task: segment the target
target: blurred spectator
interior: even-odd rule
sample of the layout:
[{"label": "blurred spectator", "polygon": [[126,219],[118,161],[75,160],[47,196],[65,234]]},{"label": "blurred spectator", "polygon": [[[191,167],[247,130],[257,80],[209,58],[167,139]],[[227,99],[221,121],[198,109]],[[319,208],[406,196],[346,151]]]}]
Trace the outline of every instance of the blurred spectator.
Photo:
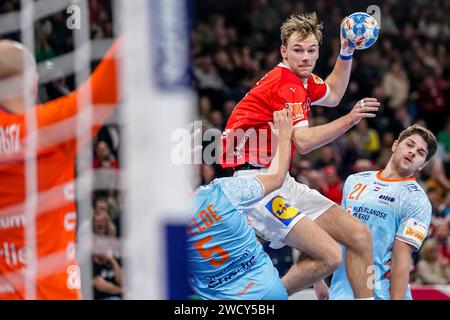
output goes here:
[{"label": "blurred spectator", "polygon": [[438,138],[438,142],[443,146],[446,152],[449,152],[450,150],[450,117],[448,117],[446,126],[440,131],[437,137]]},{"label": "blurred spectator", "polygon": [[53,14],[50,19],[52,26],[52,32],[49,38],[49,43],[57,55],[61,55],[70,51],[73,45],[73,41],[72,30],[68,29],[66,24],[67,18],[64,11]]},{"label": "blurred spectator", "polygon": [[[353,167],[355,173],[367,171],[371,171],[375,169],[375,165],[374,164],[371,160],[363,158],[359,158],[355,163]],[[392,152],[389,153],[392,154]]]},{"label": "blurred spectator", "polygon": [[317,169],[321,169],[326,166],[329,165],[340,165],[341,161],[340,155],[337,153],[331,145],[326,145],[319,149],[318,152],[319,153],[318,157],[314,162],[314,168]]},{"label": "blurred spectator", "polygon": [[387,133],[392,133],[393,137],[398,137],[401,132],[402,131],[413,124],[413,120],[406,107],[404,106],[400,106],[394,111],[393,116],[391,114],[390,118],[390,122],[387,129],[388,129]]},{"label": "blurred spectator", "polygon": [[444,218],[434,218],[432,224],[432,231],[431,229],[433,239],[435,239],[439,247],[439,254],[446,260],[448,265],[450,266],[450,247],[449,249],[450,244],[449,242],[450,238],[449,221]]},{"label": "blurred spectator", "polygon": [[93,165],[94,168],[119,168],[118,162],[117,161],[115,157],[112,153],[110,148],[106,142],[101,140],[96,143],[95,149],[95,153]]},{"label": "blurred spectator", "polygon": [[[291,176],[297,177],[296,178],[296,180],[301,183],[308,184],[308,174],[311,169],[312,171],[312,164],[310,160],[306,159],[299,159],[296,161],[292,161],[291,169],[290,172]],[[298,152],[296,155],[298,156]]]},{"label": "blurred spectator", "polygon": [[448,88],[448,84],[435,78],[432,74],[426,77],[419,90],[418,108],[420,117],[424,119],[428,127],[431,131],[437,132],[442,129],[447,117],[447,106],[448,104],[445,92]]},{"label": "blurred spectator", "polygon": [[449,223],[450,221],[450,192],[447,192],[444,200],[442,203],[442,207],[441,205],[442,210],[440,215],[445,218],[446,218]]},{"label": "blurred spectator", "polygon": [[211,182],[216,178],[214,169],[211,165],[203,164],[201,165],[201,169],[202,185],[210,184],[209,183]]},{"label": "blurred spectator", "polygon": [[211,111],[209,119],[210,119],[210,123],[214,126],[213,127],[221,131],[223,131],[225,126],[222,113],[219,111]]},{"label": "blurred spectator", "polygon": [[426,240],[422,247],[420,251],[420,259],[417,265],[416,274],[416,282],[422,284],[448,284],[450,281],[450,267],[447,262],[440,254],[439,250],[439,246],[436,240],[431,238]]},{"label": "blurred spectator", "polygon": [[225,120],[224,122],[226,123],[231,114],[233,110],[236,105],[236,101],[231,99],[225,101],[223,108],[224,112]]},{"label": "blurred spectator", "polygon": [[119,261],[111,254],[93,254],[93,278],[94,296],[94,300],[121,300],[123,291],[122,287],[123,281],[123,275]]},{"label": "blurred spectator", "polygon": [[322,194],[323,194],[326,187],[325,183],[323,179],[323,175],[321,171],[317,170],[309,170],[306,175],[307,181],[307,185],[311,188],[316,190]]},{"label": "blurred spectator", "polygon": [[199,89],[209,89],[220,90],[224,87],[224,83],[219,74],[215,66],[214,65],[210,56],[200,56],[197,60],[196,65],[194,68],[194,74],[197,81],[197,85]]},{"label": "blurred spectator", "polygon": [[39,62],[53,58],[57,55],[49,43],[49,38],[52,33],[52,25],[49,20],[45,20],[45,21],[36,25],[36,30],[35,53],[36,62],[40,63]]},{"label": "blurred spectator", "polygon": [[46,61],[43,66],[39,73],[39,79],[43,85],[39,87],[39,99],[42,103],[59,98],[59,97],[64,96],[70,93],[70,91],[63,73],[54,63],[50,61]]},{"label": "blurred spectator", "polygon": [[430,193],[430,190],[435,190],[437,198],[436,201],[440,203],[444,200],[446,193],[450,191],[450,182],[445,173],[442,161],[438,158],[435,158],[430,165],[430,176],[425,183],[429,193]]},{"label": "blurred spectator", "polygon": [[368,123],[366,119],[362,119],[349,134],[350,139],[354,141],[355,145],[359,146],[362,149],[360,154],[368,156],[372,159],[375,159],[378,154],[380,147],[380,139],[379,135],[377,131],[373,129],[368,127]]},{"label": "blurred spectator", "polygon": [[108,237],[106,236],[115,237],[117,233],[115,225],[113,223],[108,211],[102,209],[100,210],[96,210],[94,211],[93,222],[93,229],[94,235],[102,237]]},{"label": "blurred spectator", "polygon": [[[400,63],[397,62],[392,64],[390,69],[388,73],[386,73],[382,81],[384,97],[388,99],[388,103],[387,104],[390,109],[394,111],[401,107],[405,105],[409,95],[409,81],[405,71],[402,67]],[[383,25],[385,21],[383,16]]]},{"label": "blurred spectator", "polygon": [[94,235],[94,240],[93,251],[99,253],[106,252],[106,250],[113,249],[116,254],[118,254],[119,250],[117,246],[117,239],[120,216],[116,214],[113,220],[113,216],[108,198],[106,197],[98,196],[93,198],[93,205],[92,216],[88,220],[80,221],[77,231],[77,236],[78,242],[85,244],[91,241],[89,236]]},{"label": "blurred spectator", "polygon": [[119,243],[117,237],[117,230],[108,211],[101,209],[94,210],[94,214],[92,218],[92,227],[94,239],[93,250],[93,254],[111,254],[115,256],[120,256]]},{"label": "blurred spectator", "polygon": [[[394,135],[394,133],[390,131],[386,131],[382,133],[381,138],[381,144],[379,153],[378,157],[376,161],[376,165],[378,169],[385,168],[386,165],[392,155],[392,151],[391,150],[395,137],[399,135],[400,131],[399,131],[397,135]],[[398,111],[402,109],[402,108],[398,110]]]},{"label": "blurred spectator", "polygon": [[327,165],[322,170],[325,181],[323,193],[324,196],[333,201],[340,206],[342,200],[343,190],[343,182],[337,172],[336,168],[332,165]]}]

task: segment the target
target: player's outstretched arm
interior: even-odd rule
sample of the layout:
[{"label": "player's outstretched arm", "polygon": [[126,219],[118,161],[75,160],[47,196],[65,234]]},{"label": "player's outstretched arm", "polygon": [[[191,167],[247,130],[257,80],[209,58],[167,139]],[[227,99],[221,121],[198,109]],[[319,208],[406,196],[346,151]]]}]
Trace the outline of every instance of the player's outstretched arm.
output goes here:
[{"label": "player's outstretched arm", "polygon": [[412,247],[404,242],[395,239],[392,255],[391,280],[391,300],[404,300],[409,280],[409,271],[410,263],[412,252]]},{"label": "player's outstretched arm", "polygon": [[[78,100],[84,95],[91,94],[91,98],[94,109],[94,118],[93,120],[95,124],[101,124],[111,114],[119,99],[117,65],[119,50],[122,40],[118,38],[113,44],[106,54],[89,79],[84,82],[79,88],[70,93],[70,94],[48,102],[43,105],[46,107],[37,109],[38,122],[40,127],[51,125],[68,119],[75,116],[78,112]],[[77,128],[72,126],[72,132]],[[101,127],[97,125],[97,130]]]},{"label": "player's outstretched arm", "polygon": [[324,125],[313,127],[300,127],[294,128],[293,141],[296,148],[301,154],[306,154],[313,150],[322,146],[336,139],[355,125],[360,122],[361,119],[366,118],[372,118],[377,116],[373,113],[377,112],[380,105],[376,98],[364,98],[356,103],[351,111],[347,114],[331,122]]},{"label": "player's outstretched arm", "polygon": [[274,123],[269,122],[272,132],[278,136],[278,145],[273,159],[267,173],[263,175],[255,176],[263,184],[265,195],[270,193],[281,187],[288,171],[290,162],[291,146],[291,140],[293,129],[291,112],[287,109],[273,112],[274,119]]},{"label": "player's outstretched arm", "polygon": [[351,72],[353,58],[353,54],[354,50],[349,44],[349,40],[343,39],[341,31],[340,33],[341,49],[333,70],[325,80],[330,90],[330,95],[320,104],[322,105],[332,107],[337,106],[340,102],[346,90],[348,85]]}]

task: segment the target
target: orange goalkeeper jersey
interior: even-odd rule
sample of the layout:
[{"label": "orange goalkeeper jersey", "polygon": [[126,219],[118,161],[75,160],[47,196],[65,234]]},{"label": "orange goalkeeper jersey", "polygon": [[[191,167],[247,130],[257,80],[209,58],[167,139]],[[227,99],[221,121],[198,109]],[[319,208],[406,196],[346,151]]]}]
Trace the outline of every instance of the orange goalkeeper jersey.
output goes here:
[{"label": "orange goalkeeper jersey", "polygon": [[[92,135],[96,134],[101,125],[112,112],[118,100],[116,61],[118,43],[114,43],[88,81],[69,95],[35,107],[34,111],[37,129],[36,176],[37,191],[35,228],[36,232],[36,299],[80,299],[80,272],[75,255],[76,227],[76,214],[74,190],[75,162],[77,151],[77,125],[78,99],[91,88],[93,108],[93,122]],[[29,111],[22,115],[10,113],[0,105],[0,299],[25,299],[25,268],[30,261],[25,242],[25,211],[26,189],[25,158],[26,118],[33,115]]]}]

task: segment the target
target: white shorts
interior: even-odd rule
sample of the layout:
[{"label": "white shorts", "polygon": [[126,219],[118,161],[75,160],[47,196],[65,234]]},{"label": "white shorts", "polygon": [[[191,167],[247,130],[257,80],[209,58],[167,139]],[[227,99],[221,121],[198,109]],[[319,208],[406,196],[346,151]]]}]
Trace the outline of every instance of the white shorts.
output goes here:
[{"label": "white shorts", "polygon": [[[268,195],[245,211],[258,236],[270,242],[270,248],[279,249],[285,245],[284,240],[289,232],[299,220],[306,216],[312,220],[314,220],[336,203],[321,195],[316,189],[310,189],[307,185],[299,183],[292,177],[288,173],[281,187]],[[264,169],[247,170],[239,170],[234,173],[234,177],[251,177],[263,174],[268,170]]]}]

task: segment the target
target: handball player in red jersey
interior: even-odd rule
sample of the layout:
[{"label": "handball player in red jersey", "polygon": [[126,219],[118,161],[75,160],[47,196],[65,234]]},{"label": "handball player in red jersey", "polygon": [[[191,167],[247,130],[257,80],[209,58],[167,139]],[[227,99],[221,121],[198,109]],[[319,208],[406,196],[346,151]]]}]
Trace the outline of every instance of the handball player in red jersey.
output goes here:
[{"label": "handball player in red jersey", "polygon": [[[291,111],[294,124],[293,145],[301,154],[305,154],[330,142],[340,136],[364,118],[373,118],[380,104],[373,98],[362,98],[348,114],[329,123],[311,128],[308,123],[310,108],[316,105],[334,107],[338,105],[344,94],[348,84],[352,65],[353,50],[346,39],[341,39],[341,49],[332,73],[324,80],[312,73],[319,55],[319,48],[322,38],[322,26],[314,12],[290,16],[281,27],[281,51],[282,62],[263,77],[256,84],[236,106],[232,113],[222,136],[222,145],[221,164],[224,168],[232,167],[236,170],[234,176],[256,176],[265,171],[270,163],[272,148],[269,125],[274,111],[287,108]],[[282,279],[289,295],[313,284],[319,296],[326,299],[329,292],[321,279],[332,273],[343,261],[339,243],[346,247],[346,269],[355,297],[361,299],[373,299],[373,290],[367,286],[370,275],[367,270],[372,263],[371,235],[368,228],[333,202],[307,186],[297,182],[288,174],[281,188],[268,195],[262,200],[246,211],[255,229],[260,236],[270,242],[271,247],[276,248],[288,245],[301,251],[302,255],[299,260]]]}]

